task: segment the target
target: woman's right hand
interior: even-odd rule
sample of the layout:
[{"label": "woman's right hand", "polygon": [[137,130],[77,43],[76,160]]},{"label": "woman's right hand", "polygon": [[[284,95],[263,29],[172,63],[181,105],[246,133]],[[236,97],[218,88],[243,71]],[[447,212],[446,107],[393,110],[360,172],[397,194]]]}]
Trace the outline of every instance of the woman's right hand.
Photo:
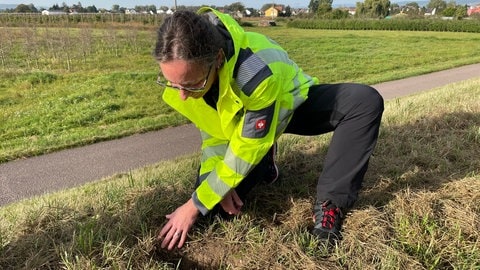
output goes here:
[{"label": "woman's right hand", "polygon": [[158,236],[158,238],[161,242],[161,247],[170,250],[176,247],[181,248],[184,244],[187,239],[188,233],[195,222],[198,216],[199,212],[195,206],[192,199],[189,199],[186,203],[179,207],[172,213],[166,216],[168,222],[164,226]]}]

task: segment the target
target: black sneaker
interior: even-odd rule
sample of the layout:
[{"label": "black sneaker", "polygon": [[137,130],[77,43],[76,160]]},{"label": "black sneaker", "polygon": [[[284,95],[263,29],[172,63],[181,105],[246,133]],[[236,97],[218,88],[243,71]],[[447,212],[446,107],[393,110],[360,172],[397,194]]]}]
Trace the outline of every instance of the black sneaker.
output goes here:
[{"label": "black sneaker", "polygon": [[344,215],[341,209],[331,202],[329,200],[322,202],[317,202],[314,208],[314,227],[311,232],[314,235],[322,242],[320,244],[329,248],[334,247],[337,241],[342,239],[341,233],[341,229],[344,218]]},{"label": "black sneaker", "polygon": [[277,149],[277,143],[275,143],[270,149],[268,153],[267,153],[268,169],[266,176],[264,180],[267,184],[272,184],[276,182],[279,178],[279,170],[275,162],[275,158]]}]

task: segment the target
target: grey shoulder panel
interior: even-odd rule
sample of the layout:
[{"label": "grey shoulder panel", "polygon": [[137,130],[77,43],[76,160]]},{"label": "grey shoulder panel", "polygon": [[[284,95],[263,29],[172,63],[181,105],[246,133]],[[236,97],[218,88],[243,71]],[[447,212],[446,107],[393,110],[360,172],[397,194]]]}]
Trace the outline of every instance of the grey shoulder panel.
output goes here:
[{"label": "grey shoulder panel", "polygon": [[274,113],[275,103],[274,103],[269,106],[260,110],[254,111],[246,111],[244,118],[244,123],[242,131],[242,136],[248,138],[261,138],[265,137],[268,133],[270,129],[272,122]]}]

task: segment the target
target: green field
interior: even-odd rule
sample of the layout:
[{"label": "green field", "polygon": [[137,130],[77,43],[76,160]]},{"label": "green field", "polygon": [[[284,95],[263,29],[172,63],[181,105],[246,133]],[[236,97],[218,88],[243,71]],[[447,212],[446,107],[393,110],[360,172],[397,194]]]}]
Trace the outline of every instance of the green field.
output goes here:
[{"label": "green field", "polygon": [[[162,89],[155,83],[158,67],[151,55],[155,41],[155,31],[132,27],[81,28],[47,28],[42,26],[25,28],[2,28],[0,34],[0,63],[2,67],[0,74],[0,104],[2,108],[0,115],[0,162],[36,155],[71,147],[186,123],[184,119],[165,105],[161,100]],[[480,35],[468,33],[374,31],[350,31],[306,30],[277,27],[266,28],[254,27],[246,30],[262,32],[270,36],[287,49],[292,57],[307,73],[319,77],[321,82],[359,82],[372,84],[440,70],[462,65],[480,62]]]}]

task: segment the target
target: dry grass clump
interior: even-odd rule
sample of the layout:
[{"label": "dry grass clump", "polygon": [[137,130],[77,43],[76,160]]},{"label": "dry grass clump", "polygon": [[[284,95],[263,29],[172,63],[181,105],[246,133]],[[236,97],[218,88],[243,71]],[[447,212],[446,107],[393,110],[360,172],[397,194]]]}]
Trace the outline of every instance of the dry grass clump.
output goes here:
[{"label": "dry grass clump", "polygon": [[191,233],[189,241],[183,249],[170,252],[160,249],[155,237],[167,214],[189,198],[199,163],[199,154],[122,174],[74,189],[24,201],[0,208],[0,269],[362,269],[480,269],[480,150],[478,146],[480,142],[480,78],[417,95],[387,102],[381,134],[357,204],[348,214],[344,228],[344,238],[330,254],[317,247],[318,241],[309,234],[316,182],[330,136],[310,137],[286,136],[281,140],[278,159],[282,174],[281,182],[272,186],[260,185],[249,197],[242,215],[230,221],[221,220],[216,217],[201,218]]}]

